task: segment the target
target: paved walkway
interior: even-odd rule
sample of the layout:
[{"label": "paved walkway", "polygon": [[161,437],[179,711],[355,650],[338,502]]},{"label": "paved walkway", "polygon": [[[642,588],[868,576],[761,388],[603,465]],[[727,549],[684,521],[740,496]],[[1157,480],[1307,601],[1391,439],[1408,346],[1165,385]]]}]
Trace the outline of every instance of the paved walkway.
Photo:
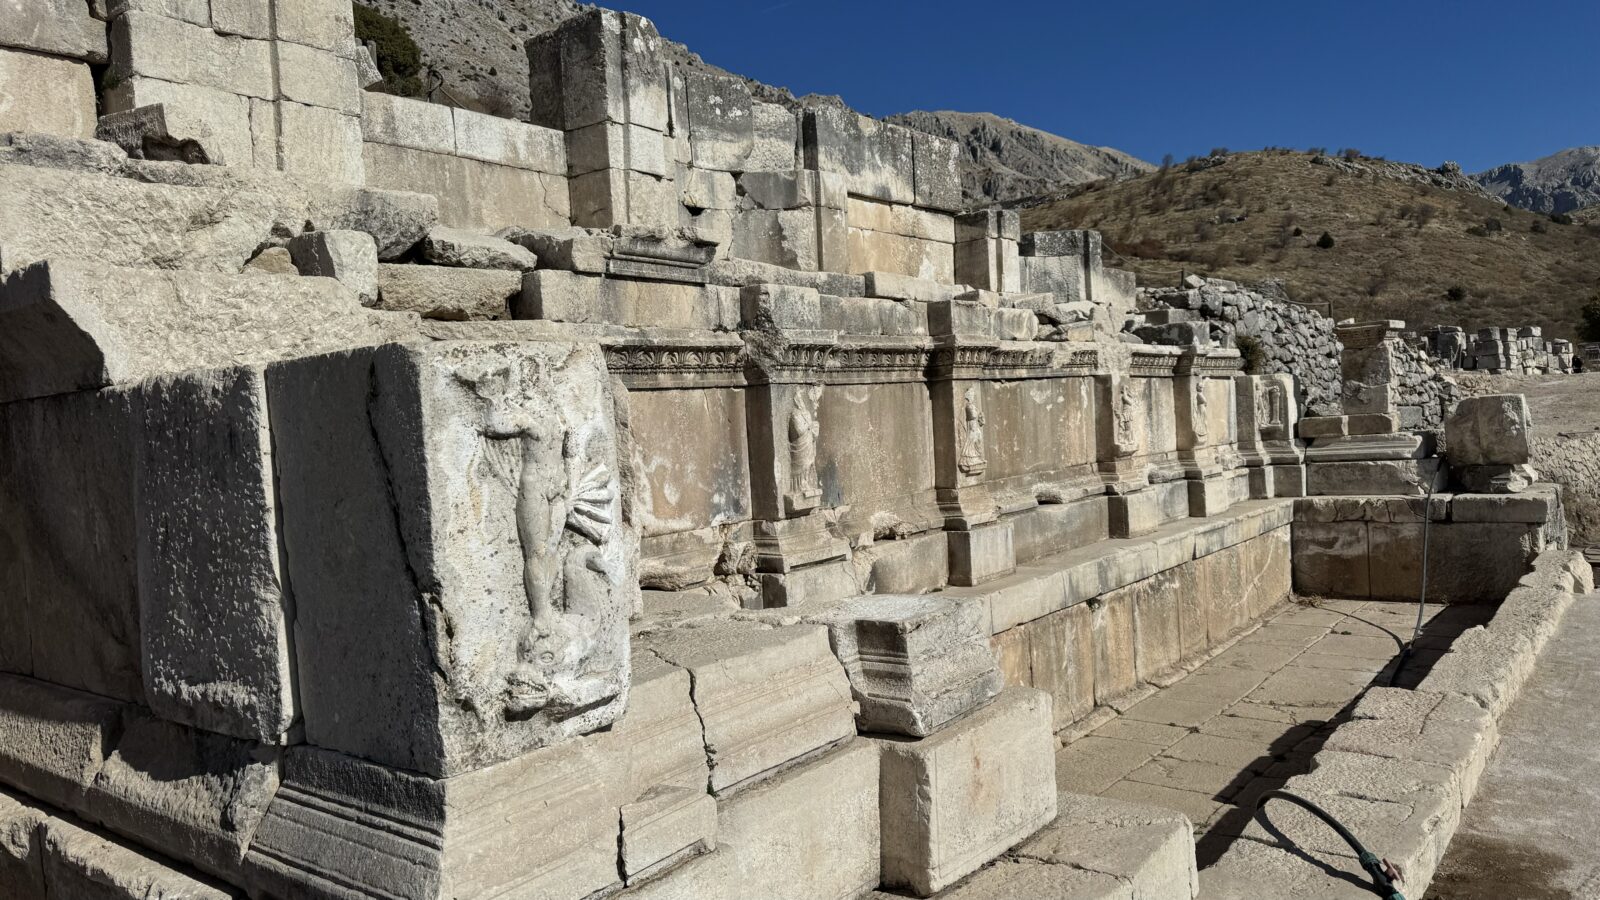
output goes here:
[{"label": "paved walkway", "polygon": [[[1309,769],[1309,761],[1345,711],[1370,683],[1387,683],[1401,640],[1410,636],[1416,617],[1416,604],[1329,600],[1316,607],[1293,605],[1175,683],[1125,709],[1121,715],[1062,748],[1056,757],[1059,790],[1153,803],[1185,813],[1196,826],[1200,867],[1214,861],[1248,822],[1260,794]],[[1413,687],[1457,633],[1488,618],[1490,607],[1429,605],[1419,649],[1403,672],[1397,686]]]},{"label": "paved walkway", "polygon": [[1500,724],[1501,741],[1427,894],[1428,900],[1567,900],[1600,900],[1600,685],[1600,593],[1578,599],[1542,653],[1535,671]]}]

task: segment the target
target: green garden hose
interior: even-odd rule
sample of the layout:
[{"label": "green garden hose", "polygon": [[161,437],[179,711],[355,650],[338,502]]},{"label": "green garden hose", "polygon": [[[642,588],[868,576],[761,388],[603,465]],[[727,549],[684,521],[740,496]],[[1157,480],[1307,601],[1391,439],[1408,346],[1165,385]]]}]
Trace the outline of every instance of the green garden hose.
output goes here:
[{"label": "green garden hose", "polygon": [[1388,900],[1407,900],[1393,883],[1403,879],[1400,871],[1391,863],[1374,855],[1345,827],[1331,815],[1309,800],[1283,790],[1274,790],[1264,793],[1257,802],[1257,810],[1262,809],[1270,799],[1282,799],[1300,806],[1328,825],[1356,852],[1358,860],[1373,882],[1371,888],[1375,894]]}]

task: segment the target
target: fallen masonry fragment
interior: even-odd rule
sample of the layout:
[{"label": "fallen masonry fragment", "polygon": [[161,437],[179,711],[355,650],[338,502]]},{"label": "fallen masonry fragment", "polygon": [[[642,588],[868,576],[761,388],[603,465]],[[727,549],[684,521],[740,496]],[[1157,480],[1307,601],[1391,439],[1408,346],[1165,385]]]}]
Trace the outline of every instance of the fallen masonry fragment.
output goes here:
[{"label": "fallen masonry fragment", "polygon": [[[1417,693],[1371,695],[1329,753],[1363,756],[1420,705],[1438,720],[1402,737],[1426,771],[1404,782],[1402,826],[1465,800],[1492,739],[1467,733],[1509,703],[1578,577],[1560,566],[1562,495],[1529,469],[1527,405],[1512,395],[1461,402],[1393,322],[1341,324],[1220,282],[1141,294],[1091,231],[1024,232],[1015,212],[960,209],[955,143],[829,106],[796,111],[757,99],[745,83],[674,64],[649,20],[590,8],[527,41],[534,109],[526,123],[377,92],[345,0],[13,0],[0,18],[0,648],[0,894],[8,898],[542,898],[643,897],[1082,896],[1194,900],[1199,885],[1192,826],[1174,810],[1057,791],[1058,747],[1229,646],[1294,593],[1411,600],[1424,587],[1439,602],[1503,603],[1490,628],[1465,635]],[[1240,341],[1299,330],[1314,336],[1247,373]],[[1330,766],[1308,788],[1337,794],[1348,770]]]}]

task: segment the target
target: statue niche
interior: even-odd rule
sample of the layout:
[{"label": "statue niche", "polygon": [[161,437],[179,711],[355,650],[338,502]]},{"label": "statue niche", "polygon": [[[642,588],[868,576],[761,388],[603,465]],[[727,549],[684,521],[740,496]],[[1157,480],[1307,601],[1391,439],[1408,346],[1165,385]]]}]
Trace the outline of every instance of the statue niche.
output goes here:
[{"label": "statue niche", "polygon": [[1120,456],[1128,456],[1137,451],[1139,444],[1136,428],[1137,405],[1138,399],[1132,383],[1128,378],[1118,378],[1113,436],[1116,454]]},{"label": "statue niche", "polygon": [[1209,408],[1210,402],[1205,390],[1205,379],[1197,376],[1194,380],[1194,395],[1193,412],[1191,417],[1192,429],[1197,439],[1203,440],[1209,436]]},{"label": "statue niche", "polygon": [[984,448],[984,428],[986,420],[981,408],[978,387],[974,385],[968,387],[964,394],[960,424],[958,467],[963,474],[974,477],[982,475],[986,471],[987,463]]},{"label": "statue niche", "polygon": [[815,384],[797,387],[794,391],[787,424],[787,436],[789,447],[788,494],[793,500],[815,502],[822,494],[817,462],[820,427],[818,409],[824,386]]}]

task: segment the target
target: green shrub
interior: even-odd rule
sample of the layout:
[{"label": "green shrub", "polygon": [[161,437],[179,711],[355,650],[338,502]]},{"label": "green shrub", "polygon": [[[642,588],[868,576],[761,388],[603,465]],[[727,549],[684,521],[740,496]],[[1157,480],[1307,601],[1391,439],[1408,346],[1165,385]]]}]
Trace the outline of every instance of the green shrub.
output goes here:
[{"label": "green shrub", "polygon": [[1456,303],[1462,302],[1466,299],[1467,293],[1466,289],[1459,285],[1453,285],[1446,290],[1446,298],[1449,302]]},{"label": "green shrub", "polygon": [[1244,373],[1251,375],[1262,374],[1262,367],[1265,362],[1265,353],[1258,338],[1248,335],[1235,335],[1235,344],[1241,355]]},{"label": "green shrub", "polygon": [[1333,248],[1336,242],[1330,233],[1325,231],[1316,242],[1317,247],[1324,250]]},{"label": "green shrub", "polygon": [[364,44],[370,41],[375,44],[376,61],[383,79],[381,91],[400,96],[421,98],[425,92],[421,76],[422,66],[420,49],[401,22],[360,3],[354,3],[355,34],[358,41]]}]

